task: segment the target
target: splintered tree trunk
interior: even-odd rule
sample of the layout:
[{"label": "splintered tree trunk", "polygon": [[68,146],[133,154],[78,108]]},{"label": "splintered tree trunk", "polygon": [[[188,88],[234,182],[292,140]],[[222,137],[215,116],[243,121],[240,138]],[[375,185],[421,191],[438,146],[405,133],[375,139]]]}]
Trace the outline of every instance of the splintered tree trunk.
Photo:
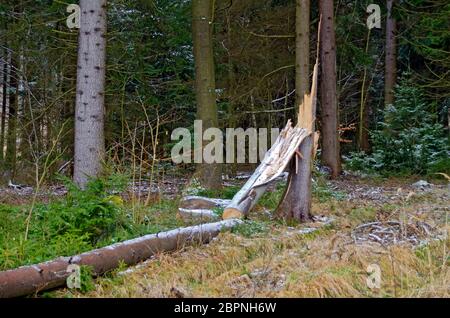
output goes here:
[{"label": "splintered tree trunk", "polygon": [[392,11],[394,0],[387,0],[387,9],[386,32],[386,43],[385,66],[385,105],[388,105],[394,103],[394,89],[396,82],[397,65],[396,64],[396,20],[392,15]]},{"label": "splintered tree trunk", "polygon": [[302,160],[296,156],[290,162],[290,172],[284,196],[277,209],[277,215],[286,220],[295,220],[301,222],[305,222],[312,219],[311,212],[312,199],[311,180],[311,169],[313,162],[313,157],[314,139],[313,135],[308,135],[299,147],[299,151],[303,156]]},{"label": "splintered tree trunk", "polygon": [[323,22],[322,25],[320,38],[321,58],[321,104],[322,144],[322,160],[325,165],[331,168],[332,172],[331,178],[335,178],[339,176],[341,172],[340,147],[338,129],[339,122],[338,111],[336,85],[336,48],[334,24],[334,11],[333,0],[320,0],[319,4]]},{"label": "splintered tree trunk", "polygon": [[105,70],[106,48],[106,0],[80,0],[81,16],[79,35],[78,60],[75,124],[74,182],[83,189],[86,185],[89,177],[95,177],[100,173],[105,152],[104,135],[104,120]]},{"label": "splintered tree trunk", "polygon": [[[287,185],[284,195],[277,210],[277,215],[286,220],[293,219],[302,222],[311,219],[311,173],[313,160],[314,136],[309,134],[297,150],[304,157],[294,156],[290,163],[289,174]],[[305,123],[305,120],[315,117],[315,100],[313,105],[305,105],[304,99],[309,90],[309,34],[310,0],[297,0],[296,13],[296,103],[299,107],[297,126],[304,128],[310,128],[312,133],[314,130],[314,123]],[[306,110],[312,113],[307,116],[301,116]],[[316,86],[317,67],[315,67],[314,77]],[[316,94],[316,89],[313,88],[312,94]]]},{"label": "splintered tree trunk", "polygon": [[255,206],[257,202],[266,190],[269,184],[278,178],[285,170],[288,166],[293,156],[295,156],[298,149],[306,137],[309,135],[306,129],[296,127],[292,127],[290,120],[275,142],[251,177],[234,197],[229,205],[225,209],[223,215],[223,219],[240,218],[248,215],[251,209]]},{"label": "splintered tree trunk", "polygon": [[[218,117],[216,101],[215,82],[215,74],[213,54],[213,27],[212,20],[214,9],[212,0],[193,0],[193,36],[194,48],[195,70],[195,84],[197,108],[197,118],[202,121],[203,130],[213,127],[218,127]],[[215,189],[221,188],[222,182],[221,166],[217,163],[209,164],[203,163],[198,170],[201,184],[206,188]],[[201,149],[196,149],[196,151],[201,151]]]}]

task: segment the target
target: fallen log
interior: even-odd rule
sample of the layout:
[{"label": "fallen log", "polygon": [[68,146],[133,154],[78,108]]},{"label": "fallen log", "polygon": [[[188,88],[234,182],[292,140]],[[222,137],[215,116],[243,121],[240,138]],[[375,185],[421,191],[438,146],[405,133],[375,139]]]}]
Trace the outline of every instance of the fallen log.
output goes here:
[{"label": "fallen log", "polygon": [[241,189],[234,197],[229,205],[225,209],[223,215],[223,219],[240,218],[247,216],[249,212],[255,205],[266,190],[268,185],[283,173],[294,155],[302,155],[298,151],[299,147],[303,141],[310,133],[306,129],[297,127],[292,127],[291,121],[288,121],[287,125],[282,131],[272,147],[266,154],[263,160],[253,174]]},{"label": "fallen log", "polygon": [[70,257],[63,257],[40,264],[20,267],[16,269],[0,272],[0,298],[7,298],[18,297],[36,293],[65,285],[67,279],[71,274],[68,268],[71,264],[91,266],[95,277],[118,267],[122,262],[128,265],[133,265],[145,260],[160,252],[173,251],[188,244],[201,243],[207,243],[213,238],[217,236],[221,230],[229,229],[241,223],[238,219],[218,222],[177,229],[161,233],[148,235],[74,256]]},{"label": "fallen log", "polygon": [[213,209],[224,208],[230,204],[231,200],[222,199],[208,198],[197,196],[188,196],[183,198],[180,204],[179,210],[179,214],[183,221],[188,222],[192,221],[199,222],[208,222],[215,221],[220,219],[220,216]]}]

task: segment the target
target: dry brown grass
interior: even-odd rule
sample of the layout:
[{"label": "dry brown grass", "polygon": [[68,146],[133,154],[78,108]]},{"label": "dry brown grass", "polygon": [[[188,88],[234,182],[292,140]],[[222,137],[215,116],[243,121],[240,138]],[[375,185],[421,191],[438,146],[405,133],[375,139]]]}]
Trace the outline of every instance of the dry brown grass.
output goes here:
[{"label": "dry brown grass", "polygon": [[[385,248],[375,245],[357,246],[353,244],[344,236],[333,231],[311,238],[298,235],[284,235],[289,230],[281,228],[267,238],[244,238],[236,234],[225,233],[208,246],[190,247],[178,253],[161,255],[141,268],[129,274],[99,280],[96,290],[85,295],[73,294],[78,297],[173,297],[175,291],[187,297],[450,297],[450,274],[445,256],[445,244],[448,252],[449,241],[432,243],[429,247],[415,251],[408,247],[400,247],[396,246]],[[366,284],[366,269],[369,264],[379,264],[382,275],[382,287],[378,290],[370,290]]]}]

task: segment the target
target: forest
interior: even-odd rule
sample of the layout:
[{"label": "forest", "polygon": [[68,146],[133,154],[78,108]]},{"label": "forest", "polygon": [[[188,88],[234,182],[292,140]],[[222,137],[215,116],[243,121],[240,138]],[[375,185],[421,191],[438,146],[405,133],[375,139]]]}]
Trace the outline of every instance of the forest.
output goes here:
[{"label": "forest", "polygon": [[450,224],[450,1],[444,0],[139,0],[0,0],[0,298],[412,298],[450,298]]}]

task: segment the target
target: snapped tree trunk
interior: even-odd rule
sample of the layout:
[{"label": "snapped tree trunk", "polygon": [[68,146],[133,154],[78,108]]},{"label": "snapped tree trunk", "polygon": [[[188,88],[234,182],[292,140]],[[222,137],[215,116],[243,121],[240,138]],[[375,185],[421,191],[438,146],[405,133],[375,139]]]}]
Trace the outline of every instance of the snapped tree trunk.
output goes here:
[{"label": "snapped tree trunk", "polygon": [[75,120],[74,182],[83,189],[86,185],[89,177],[95,177],[100,173],[105,152],[104,129],[104,110],[106,51],[106,0],[93,1],[89,0],[80,0],[81,15],[79,35],[77,82]]},{"label": "snapped tree trunk", "polygon": [[298,149],[305,138],[309,135],[306,129],[296,127],[292,127],[290,120],[280,134],[272,147],[266,154],[261,163],[249,179],[241,189],[233,198],[231,202],[225,209],[223,213],[223,218],[226,219],[246,217],[264,193],[270,183],[276,180],[285,170],[288,166],[293,156],[295,156]]},{"label": "snapped tree trunk", "polygon": [[5,165],[6,169],[9,179],[14,179],[15,175],[16,157],[17,143],[17,116],[18,94],[18,78],[17,69],[13,58],[11,52],[8,59],[9,66],[9,79],[8,90],[9,94],[8,117],[7,144],[6,150]]},{"label": "snapped tree trunk", "polygon": [[387,0],[386,4],[387,6],[386,34],[386,43],[385,66],[385,105],[393,104],[394,100],[394,90],[396,82],[397,65],[396,60],[396,20],[392,15],[392,11],[394,3],[394,0]]},{"label": "snapped tree trunk", "polygon": [[[294,219],[301,222],[306,221],[311,219],[311,175],[313,160],[314,136],[308,135],[298,149],[298,154],[293,157],[290,163],[289,175],[286,189],[282,199],[277,209],[277,215],[286,220]],[[313,122],[308,123],[307,120],[315,121],[317,85],[317,64],[314,68],[312,95],[314,100],[308,99],[309,85],[309,34],[310,0],[297,0],[296,13],[296,103],[299,107],[297,123],[298,127],[309,129],[310,133],[314,132],[315,126]],[[310,101],[314,104],[305,104]]]},{"label": "snapped tree trunk", "polygon": [[334,24],[334,10],[333,1],[327,0],[320,0],[319,5],[322,18],[322,23],[320,39],[321,65],[321,85],[320,89],[321,101],[322,148],[322,158],[323,164],[331,168],[332,172],[331,177],[335,178],[341,174],[341,166],[340,149],[338,127],[339,129],[339,122],[337,98],[336,83],[336,48]]},{"label": "snapped tree trunk", "polygon": [[[192,8],[193,18],[192,26],[193,30],[193,38],[195,66],[195,85],[197,108],[197,119],[202,120],[202,124],[203,130],[213,127],[218,128],[218,115],[216,102],[215,81],[215,74],[213,52],[213,23],[212,19],[214,10],[213,1],[209,0],[193,0],[193,10]],[[221,188],[222,182],[222,173],[220,164],[216,163],[207,164],[202,162],[198,171],[200,182],[205,188],[216,189]],[[197,145],[195,151],[203,151],[203,145]]]}]

